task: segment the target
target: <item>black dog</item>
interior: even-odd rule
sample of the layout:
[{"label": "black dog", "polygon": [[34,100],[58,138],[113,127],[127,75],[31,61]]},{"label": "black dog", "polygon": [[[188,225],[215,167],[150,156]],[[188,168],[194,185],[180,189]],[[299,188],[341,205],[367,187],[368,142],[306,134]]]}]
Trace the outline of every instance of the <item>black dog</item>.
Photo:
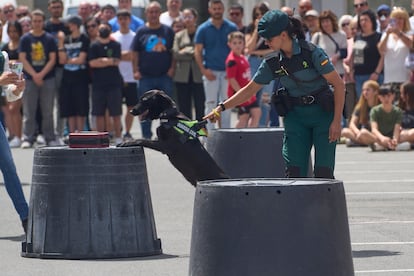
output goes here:
[{"label": "black dog", "polygon": [[192,185],[196,186],[197,181],[229,178],[216,163],[202,145],[198,139],[199,133],[205,131],[204,127],[206,122],[197,122],[192,121],[177,110],[175,103],[169,96],[162,91],[158,90],[150,90],[143,95],[139,100],[138,104],[131,110],[131,114],[135,116],[140,116],[140,120],[149,120],[160,119],[160,125],[157,129],[158,140],[139,139],[131,142],[126,142],[117,146],[122,147],[140,146],[150,148],[159,151],[168,156],[170,161],[174,167],[180,171],[183,175]]}]

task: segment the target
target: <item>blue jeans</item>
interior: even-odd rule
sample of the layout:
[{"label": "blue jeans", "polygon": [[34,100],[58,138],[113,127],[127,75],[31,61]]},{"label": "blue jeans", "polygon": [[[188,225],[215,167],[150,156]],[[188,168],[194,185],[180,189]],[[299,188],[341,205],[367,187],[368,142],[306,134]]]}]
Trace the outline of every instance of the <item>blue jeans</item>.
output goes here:
[{"label": "blue jeans", "polygon": [[[257,102],[261,108],[261,116],[259,122],[259,127],[267,127],[267,120],[269,119],[270,124],[274,126],[275,124],[279,125],[279,119],[277,113],[273,112],[269,112],[272,111],[270,110],[268,104],[262,102],[261,98],[263,93],[268,93],[270,97],[273,93],[274,81],[271,81],[270,83],[264,86],[256,93],[257,101]],[[249,56],[248,60],[250,65],[251,73],[252,77],[256,73],[263,59],[259,57],[255,56]]]},{"label": "blue jeans", "polygon": [[[146,92],[153,89],[157,89],[163,91],[171,97],[173,93],[173,82],[171,78],[167,75],[164,75],[156,77],[143,77],[139,80],[138,93],[139,98]],[[152,121],[142,121],[141,124],[142,136],[146,139],[151,139],[153,134],[151,129]]]},{"label": "blue jeans", "polygon": [[20,180],[19,179],[9,146],[7,138],[2,124],[0,126],[0,168],[3,174],[4,181],[7,192],[13,203],[16,210],[19,215],[21,220],[28,218],[28,205],[23,192]]}]

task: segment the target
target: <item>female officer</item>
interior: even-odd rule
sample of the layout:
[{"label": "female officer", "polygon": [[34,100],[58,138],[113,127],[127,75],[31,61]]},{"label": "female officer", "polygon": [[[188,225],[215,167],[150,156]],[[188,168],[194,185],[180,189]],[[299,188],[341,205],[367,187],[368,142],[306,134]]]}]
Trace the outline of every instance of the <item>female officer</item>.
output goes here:
[{"label": "female officer", "polygon": [[[258,27],[258,32],[266,41],[270,48],[276,51],[280,51],[280,54],[274,54],[275,57],[264,60],[252,80],[229,99],[221,103],[204,118],[214,122],[219,118],[222,111],[236,106],[250,98],[254,94],[263,86],[275,78],[279,78],[281,84],[285,89],[285,93],[278,93],[285,96],[274,98],[288,111],[284,116],[285,133],[282,152],[286,165],[287,177],[303,177],[307,176],[310,151],[313,145],[315,149],[315,166],[314,171],[315,177],[326,178],[334,178],[333,174],[335,161],[336,140],[340,137],[342,112],[344,103],[344,84],[323,50],[305,41],[300,21],[278,10],[267,11],[260,21]],[[334,93],[330,90],[329,85],[333,85]]]}]

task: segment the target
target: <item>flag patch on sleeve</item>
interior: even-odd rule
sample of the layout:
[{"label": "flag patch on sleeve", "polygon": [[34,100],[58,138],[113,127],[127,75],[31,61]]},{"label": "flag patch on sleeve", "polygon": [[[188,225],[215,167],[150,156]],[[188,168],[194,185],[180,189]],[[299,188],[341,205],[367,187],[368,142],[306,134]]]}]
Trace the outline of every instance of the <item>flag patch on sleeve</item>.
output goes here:
[{"label": "flag patch on sleeve", "polygon": [[321,66],[322,66],[326,65],[329,61],[330,60],[326,59],[325,60],[321,62]]}]

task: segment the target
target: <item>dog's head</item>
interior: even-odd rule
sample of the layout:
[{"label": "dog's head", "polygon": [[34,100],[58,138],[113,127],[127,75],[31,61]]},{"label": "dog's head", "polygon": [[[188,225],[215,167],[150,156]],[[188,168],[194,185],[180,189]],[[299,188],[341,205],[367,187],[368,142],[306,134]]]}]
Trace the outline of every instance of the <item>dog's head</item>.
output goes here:
[{"label": "dog's head", "polygon": [[164,92],[160,90],[151,90],[144,93],[140,98],[137,105],[129,112],[135,116],[140,116],[140,120],[151,120],[158,119],[161,113],[166,110],[171,108],[175,108],[176,106],[175,102]]}]

